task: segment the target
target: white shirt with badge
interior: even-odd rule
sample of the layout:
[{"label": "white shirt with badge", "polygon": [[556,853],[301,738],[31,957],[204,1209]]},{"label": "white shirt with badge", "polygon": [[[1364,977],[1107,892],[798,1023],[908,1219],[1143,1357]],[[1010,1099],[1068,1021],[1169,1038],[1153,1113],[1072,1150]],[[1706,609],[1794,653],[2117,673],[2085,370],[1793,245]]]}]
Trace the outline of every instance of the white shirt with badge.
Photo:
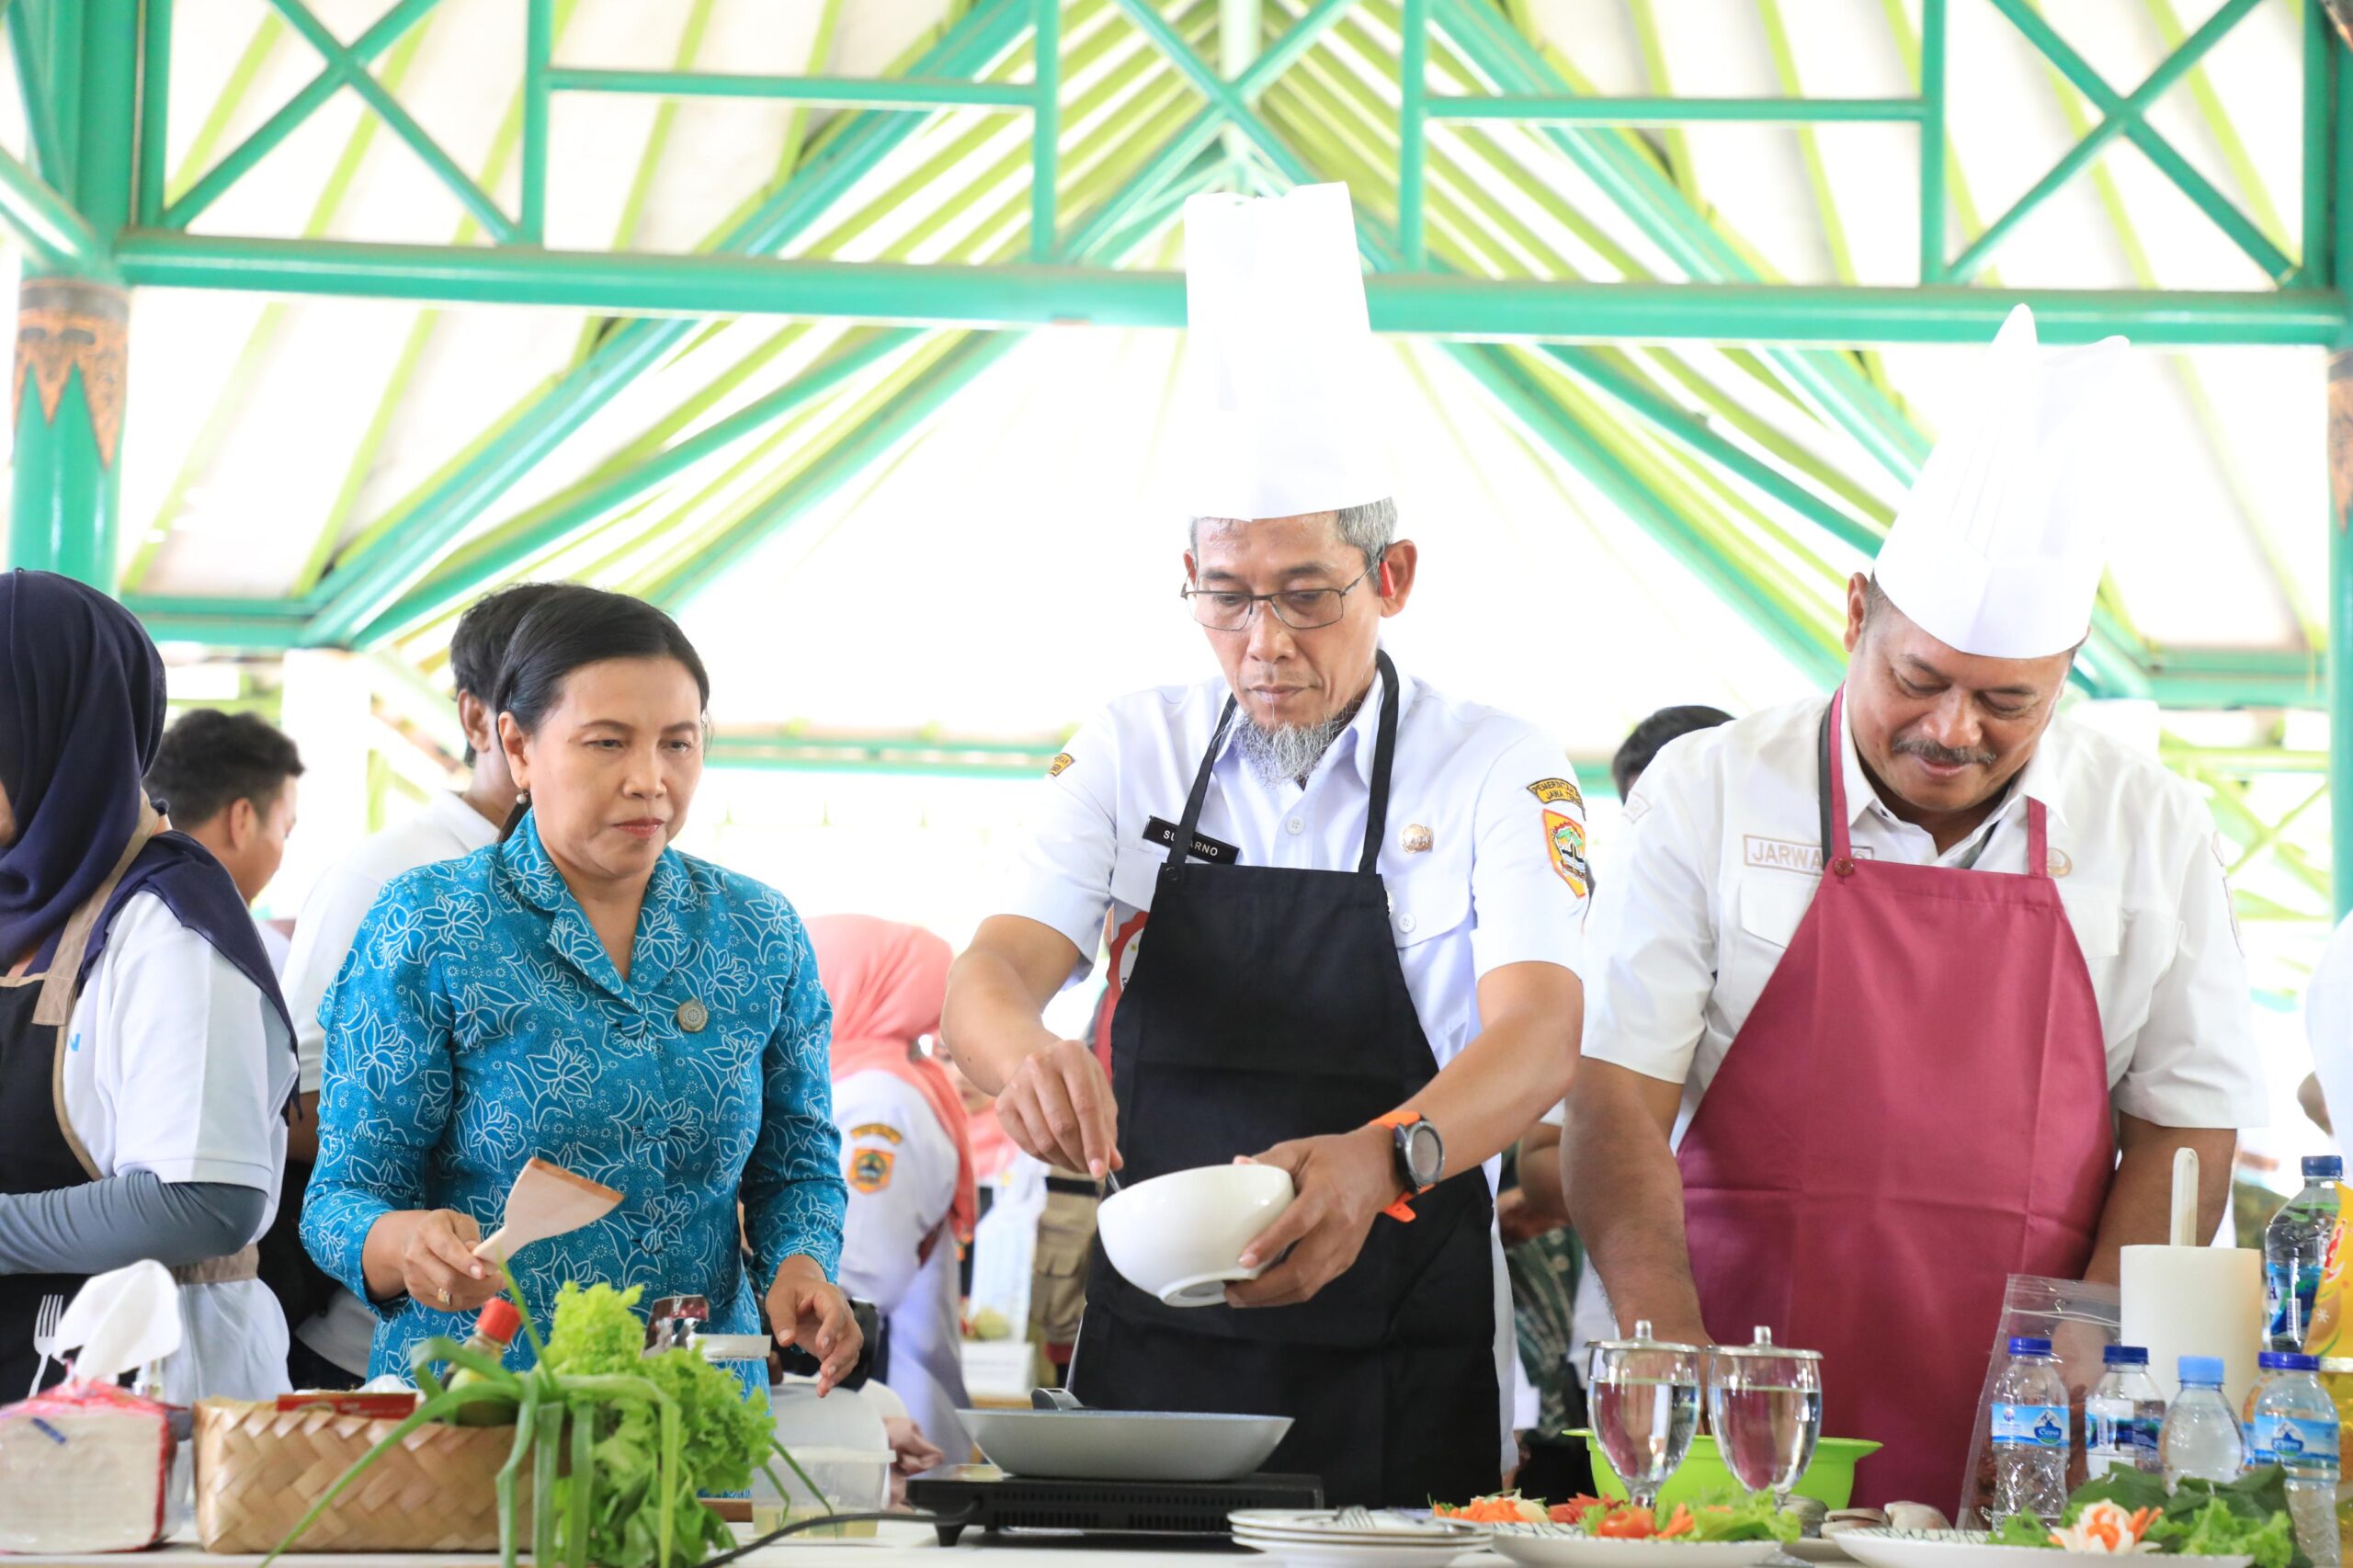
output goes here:
[{"label": "white shirt with badge", "polygon": [[[251,1242],[267,1230],[278,1199],[288,1131],[280,1110],[293,1088],[297,1069],[286,1028],[257,987],[151,892],[127,899],[74,1006],[59,1085],[66,1120],[101,1179],[144,1171],[165,1183],[210,1183],[255,1188],[267,1194],[267,1206]],[[287,1326],[276,1298],[258,1278],[180,1287],[185,1342],[161,1369],[165,1403],[188,1405],[200,1396],[266,1400],[286,1391]]]},{"label": "white shirt with badge", "polygon": [[971,1451],[971,1440],[954,1412],[966,1403],[961,1372],[961,1301],[957,1242],[944,1230],[955,1196],[960,1162],[955,1145],[927,1100],[915,1086],[886,1070],[868,1070],[848,1074],[833,1085],[833,1116],[842,1137],[848,1195],[839,1279],[847,1294],[873,1302],[890,1320],[891,1360],[886,1380],[924,1431],[957,1463]]},{"label": "white shirt with badge", "polygon": [[[1487,972],[1516,962],[1546,962],[1583,971],[1583,919],[1591,884],[1583,802],[1559,745],[1526,722],[1495,709],[1450,699],[1400,670],[1399,717],[1385,837],[1378,857],[1404,982],[1438,1066],[1443,1069],[1480,1031],[1476,983]],[[1006,912],[1037,920],[1066,935],[1084,957],[1072,980],[1084,977],[1110,915],[1111,958],[1125,980],[1149,936],[1149,910],[1159,872],[1171,853],[1156,824],[1174,831],[1230,691],[1219,676],[1194,686],[1154,688],[1118,699],[1074,734],[1038,795],[1027,832],[1018,839]],[[1262,783],[1228,740],[1213,769],[1197,835],[1243,865],[1354,870],[1362,858],[1382,690],[1377,679],[1358,712],[1302,785]],[[1510,1402],[1517,1340],[1499,1237],[1491,1242],[1504,1466],[1515,1463]],[[1492,1191],[1499,1162],[1484,1165]]]},{"label": "white shirt with badge", "polygon": [[[296,923],[290,954],[280,968],[285,997],[295,1027],[301,1094],[320,1091],[325,1039],[318,1010],[378,895],[391,880],[418,867],[464,856],[495,843],[500,830],[459,795],[445,792],[433,795],[411,819],[379,831],[321,876],[307,895]],[[338,1287],[324,1308],[292,1331],[312,1351],[357,1376],[365,1377],[377,1318],[369,1307]]]},{"label": "white shirt with badge", "polygon": [[[2165,1127],[2230,1128],[2263,1124],[2268,1105],[2249,1015],[2248,983],[2212,822],[2196,790],[2154,760],[2063,715],[2053,720],[2001,805],[1974,834],[1940,855],[1926,830],[1897,819],[1872,790],[1846,726],[1837,738],[1857,856],[1995,872],[2025,871],[2028,799],[2046,806],[2051,869],[2098,1000],[2114,1109]],[[1599,890],[1588,928],[1594,959],[1582,1053],[1686,1088],[1675,1135],[1680,1135],[1809,907],[1822,872],[1818,740],[1826,699],[1808,699],[1677,740],[1660,753],[1629,798],[1612,860],[1619,873]]]},{"label": "white shirt with badge", "polygon": [[[1477,980],[1505,964],[1536,960],[1582,971],[1584,908],[1589,887],[1583,805],[1560,746],[1527,722],[1495,709],[1454,700],[1400,671],[1401,709],[1385,837],[1377,863],[1388,889],[1392,929],[1416,1015],[1440,1068],[1478,1034]],[[1110,914],[1114,961],[1131,973],[1159,873],[1171,851],[1148,824],[1176,823],[1229,692],[1222,677],[1196,685],[1149,689],[1117,700],[1074,735],[1036,799],[1030,822],[1016,846],[1011,893],[1001,908],[1060,930],[1084,955],[1074,981],[1086,974]],[[1260,783],[1229,738],[1216,764],[1198,830],[1199,837],[1237,852],[1241,865],[1354,870],[1360,860],[1382,692],[1377,680],[1362,707],[1302,786]]]}]

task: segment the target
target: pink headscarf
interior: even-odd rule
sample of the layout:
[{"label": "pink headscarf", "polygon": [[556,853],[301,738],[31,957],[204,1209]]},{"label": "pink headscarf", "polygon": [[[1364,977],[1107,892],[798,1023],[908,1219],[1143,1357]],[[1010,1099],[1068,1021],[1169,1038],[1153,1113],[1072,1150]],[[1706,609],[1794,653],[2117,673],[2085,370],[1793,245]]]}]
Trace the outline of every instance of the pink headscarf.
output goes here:
[{"label": "pink headscarf", "polygon": [[920,927],[861,915],[813,916],[805,923],[817,958],[820,979],[834,1009],[830,1077],[836,1082],[863,1071],[886,1071],[920,1091],[958,1149],[959,1171],[949,1221],[959,1241],[970,1241],[977,1217],[975,1169],[964,1108],[950,1077],[939,1063],[910,1050],[916,1038],[938,1033],[952,951],[944,938]]}]

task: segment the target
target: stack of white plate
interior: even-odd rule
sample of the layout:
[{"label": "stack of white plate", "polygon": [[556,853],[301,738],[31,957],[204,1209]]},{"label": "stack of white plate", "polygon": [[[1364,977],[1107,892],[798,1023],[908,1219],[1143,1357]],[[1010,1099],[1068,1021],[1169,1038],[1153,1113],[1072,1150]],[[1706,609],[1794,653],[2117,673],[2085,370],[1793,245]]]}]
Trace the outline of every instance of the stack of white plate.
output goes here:
[{"label": "stack of white plate", "polygon": [[1457,1557],[1486,1547],[1492,1533],[1486,1526],[1360,1508],[1339,1510],[1242,1510],[1228,1516],[1234,1541],[1299,1568],[1444,1568]]}]

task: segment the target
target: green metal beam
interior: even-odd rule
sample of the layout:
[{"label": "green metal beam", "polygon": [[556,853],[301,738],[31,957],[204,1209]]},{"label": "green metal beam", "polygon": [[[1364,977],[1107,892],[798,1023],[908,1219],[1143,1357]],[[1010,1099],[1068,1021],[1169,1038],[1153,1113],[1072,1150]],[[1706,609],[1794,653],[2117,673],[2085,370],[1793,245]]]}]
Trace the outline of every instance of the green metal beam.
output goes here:
[{"label": "green metal beam", "polygon": [[[115,248],[123,275],[136,285],[438,301],[558,306],[626,316],[771,315],[985,327],[1079,323],[1126,327],[1182,327],[1183,275],[1061,265],[920,266],[781,259],[750,256],[614,254],[220,238],[132,231]],[[2031,304],[2044,342],[2075,344],[2125,331],[2142,345],[2316,345],[2333,342],[2347,315],[2336,290],[2248,291],[2006,290],[1772,285],[1578,283],[1393,275],[1367,279],[1375,331],[1493,341],[1695,341],[1800,344],[1984,343],[2016,302]]]},{"label": "green metal beam", "polygon": [[1399,156],[1397,169],[1397,235],[1401,264],[1409,272],[1425,271],[1427,256],[1425,215],[1427,192],[1427,121],[1433,108],[1428,94],[1429,0],[1401,0],[1402,45],[1400,81]]},{"label": "green metal beam", "polygon": [[[476,455],[420,502],[399,531],[338,565],[321,585],[329,600],[306,634],[316,646],[346,640],[413,585],[482,512],[633,380],[692,332],[691,321],[651,320],[623,323],[584,361],[519,417],[498,443]],[[918,115],[861,113],[798,175],[761,203],[718,244],[717,250],[749,255],[774,253],[812,224],[922,125]],[[951,28],[915,66],[915,74],[976,74],[996,62],[1016,42],[1029,21],[1028,0],[989,0]],[[722,307],[706,302],[695,314],[724,313]],[[693,258],[724,265],[724,256]],[[611,313],[642,314],[633,306]]]},{"label": "green metal beam", "polygon": [[[2340,919],[2353,912],[2353,483],[2347,480],[2353,473],[2353,324],[2349,324],[2335,345],[2329,366],[2326,471],[2330,485],[2327,676],[2331,797],[2332,888],[2335,913]],[[2330,41],[2332,127],[2325,143],[2331,199],[2327,240],[2333,271],[2339,285],[2353,281],[2353,79],[2347,79],[2346,50]],[[2306,0],[2309,7],[2317,10],[2321,0]]]},{"label": "green metal beam", "polygon": [[36,265],[45,272],[107,278],[113,272],[105,242],[62,197],[12,154],[0,150],[0,215],[33,252]]},{"label": "green metal beam", "polygon": [[1058,193],[1060,165],[1062,54],[1061,41],[1061,0],[1033,0],[1033,116],[1029,256],[1033,262],[1046,262],[1055,257],[1059,240]]},{"label": "green metal beam", "polygon": [[325,68],[242,142],[214,165],[163,213],[162,225],[170,229],[183,229],[287,138],[343,85],[354,69],[366,75],[366,67],[417,22],[440,0],[400,0],[347,49],[338,43]]},{"label": "green metal beam", "polygon": [[13,65],[27,121],[33,167],[44,177],[63,186],[71,180],[71,160],[41,70],[42,51],[32,32],[31,7],[20,1],[4,7]]},{"label": "green metal beam", "polygon": [[2027,0],[1991,1],[2103,114],[2102,123],[2071,150],[1952,264],[1949,276],[1966,280],[2018,223],[2100,153],[2119,135],[2126,137],[2273,280],[2293,278],[2297,267],[2250,220],[2145,122],[2146,110],[2240,22],[2259,0],[2228,0],[2128,96],[2120,97],[2051,27]]},{"label": "green metal beam", "polygon": [[1430,97],[1426,112],[1437,119],[1604,127],[1659,127],[1705,123],[1920,123],[1928,117],[1928,107],[1919,99],[1875,97],[1616,97],[1567,98],[1468,96]]},{"label": "green metal beam", "polygon": [[1038,98],[1034,88],[1027,85],[922,77],[776,76],[679,71],[578,69],[550,70],[547,84],[555,91],[620,95],[776,100],[825,107],[884,109],[969,108],[1018,110],[1032,108]]},{"label": "green metal beam", "polygon": [[159,222],[164,207],[168,153],[168,130],[174,0],[146,0],[142,19],[139,142],[135,222],[151,227]]}]

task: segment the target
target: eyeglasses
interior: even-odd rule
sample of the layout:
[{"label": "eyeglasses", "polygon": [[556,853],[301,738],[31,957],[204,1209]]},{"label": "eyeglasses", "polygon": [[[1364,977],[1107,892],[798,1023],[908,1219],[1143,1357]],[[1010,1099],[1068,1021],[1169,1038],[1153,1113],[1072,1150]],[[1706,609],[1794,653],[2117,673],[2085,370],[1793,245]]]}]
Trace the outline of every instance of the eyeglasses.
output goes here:
[{"label": "eyeglasses", "polygon": [[1232,632],[1247,629],[1260,603],[1267,604],[1282,624],[1292,631],[1316,630],[1336,623],[1345,612],[1345,597],[1373,575],[1379,565],[1377,561],[1347,585],[1336,588],[1291,589],[1259,595],[1188,586],[1180,589],[1180,597],[1188,601],[1196,622],[1211,630]]}]

